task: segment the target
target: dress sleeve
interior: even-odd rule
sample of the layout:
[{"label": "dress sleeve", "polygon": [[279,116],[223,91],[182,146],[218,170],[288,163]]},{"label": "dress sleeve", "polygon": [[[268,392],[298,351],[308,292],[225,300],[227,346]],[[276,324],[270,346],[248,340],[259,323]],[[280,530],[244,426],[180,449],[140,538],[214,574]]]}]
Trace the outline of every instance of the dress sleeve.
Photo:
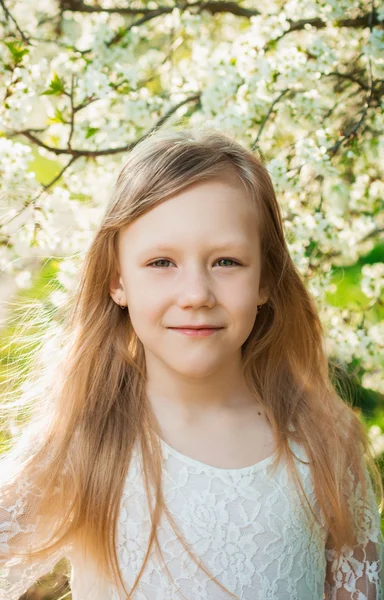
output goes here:
[{"label": "dress sleeve", "polygon": [[12,550],[25,549],[28,542],[33,540],[33,536],[39,521],[34,522],[30,515],[36,496],[32,491],[29,486],[24,483],[18,482],[11,492],[0,489],[0,600],[18,600],[23,593],[42,576],[51,571],[56,564],[65,556],[65,548],[61,551],[57,551],[46,558],[38,560],[32,563],[25,558],[12,555]]},{"label": "dress sleeve", "polygon": [[351,469],[347,469],[350,480],[350,486],[349,505],[356,522],[361,519],[361,525],[358,531],[358,545],[352,548],[344,545],[338,560],[335,551],[330,544],[330,537],[325,547],[326,565],[326,574],[324,590],[324,600],[384,600],[384,541],[381,529],[380,515],[367,468],[364,465],[367,482],[367,495],[365,505],[362,498],[362,486],[360,482],[356,484]]}]

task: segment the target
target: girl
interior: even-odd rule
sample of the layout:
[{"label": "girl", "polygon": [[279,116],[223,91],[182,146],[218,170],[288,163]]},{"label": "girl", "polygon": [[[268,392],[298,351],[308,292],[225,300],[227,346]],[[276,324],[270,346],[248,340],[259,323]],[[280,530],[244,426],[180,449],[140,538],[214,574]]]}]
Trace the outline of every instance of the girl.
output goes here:
[{"label": "girl", "polygon": [[323,332],[316,307],[288,253],[280,211],[270,178],[260,159],[220,132],[188,130],[155,134],[135,146],[118,178],[103,219],[86,256],[77,289],[64,323],[59,359],[51,363],[44,388],[38,378],[35,410],[29,426],[3,461],[1,558],[1,600],[16,600],[36,578],[50,570],[64,556],[71,564],[70,582],[73,600],[104,600],[130,598],[137,600],[223,600],[230,597],[245,600],[378,600],[383,598],[383,540],[380,530],[380,516],[368,466],[383,498],[380,475],[370,452],[366,430],[350,406],[343,402],[332,385],[323,343]]}]

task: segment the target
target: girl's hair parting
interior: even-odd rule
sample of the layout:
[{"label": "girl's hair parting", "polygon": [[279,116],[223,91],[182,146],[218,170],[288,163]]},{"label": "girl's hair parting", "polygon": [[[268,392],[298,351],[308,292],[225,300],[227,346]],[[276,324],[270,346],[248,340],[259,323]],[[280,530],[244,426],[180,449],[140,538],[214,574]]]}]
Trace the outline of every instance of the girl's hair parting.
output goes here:
[{"label": "girl's hair parting", "polygon": [[[182,535],[167,507],[163,496],[161,431],[145,395],[146,370],[144,349],[133,328],[128,310],[122,311],[110,296],[110,283],[119,273],[117,246],[119,231],[155,206],[197,182],[224,177],[230,170],[244,187],[257,208],[261,255],[261,285],[268,289],[269,297],[256,319],[252,331],[242,347],[243,375],[251,391],[263,406],[273,428],[277,449],[272,466],[275,470],[282,457],[286,460],[289,474],[306,513],[313,523],[318,519],[303,488],[289,440],[302,444],[308,458],[316,497],[329,531],[330,542],[338,554],[344,544],[356,545],[359,524],[351,518],[348,499],[351,492],[348,472],[361,484],[364,501],[367,491],[366,465],[370,470],[383,500],[383,489],[379,471],[372,452],[366,427],[351,406],[339,396],[332,382],[336,364],[326,356],[323,330],[315,304],[289,254],[280,210],[269,174],[260,157],[226,135],[211,129],[175,129],[154,132],[131,150],[114,186],[104,215],[82,263],[77,282],[64,316],[55,348],[43,366],[37,358],[23,392],[30,417],[1,461],[5,465],[10,461],[5,484],[8,495],[16,494],[21,482],[37,492],[25,507],[30,518],[40,517],[35,543],[24,548],[20,540],[10,549],[17,555],[32,559],[47,555],[68,543],[76,541],[92,559],[106,578],[121,582],[128,599],[136,589],[154,543],[169,575],[158,540],[157,531],[161,516],[165,514],[180,540],[199,566],[211,576]],[[146,556],[132,589],[128,592],[123,582],[116,555],[116,533],[120,502],[135,442],[140,445],[145,483],[152,524]],[[21,397],[14,405],[15,410],[24,405]],[[228,590],[213,578],[222,589]]]}]

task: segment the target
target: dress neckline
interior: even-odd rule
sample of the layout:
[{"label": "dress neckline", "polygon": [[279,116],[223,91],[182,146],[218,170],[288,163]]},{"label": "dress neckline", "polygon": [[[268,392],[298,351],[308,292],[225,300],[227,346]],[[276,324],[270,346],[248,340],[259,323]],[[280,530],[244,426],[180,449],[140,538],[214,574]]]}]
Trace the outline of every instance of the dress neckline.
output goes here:
[{"label": "dress neckline", "polygon": [[239,468],[224,468],[216,467],[187,456],[181,453],[169,445],[160,437],[160,442],[167,453],[172,455],[179,459],[186,464],[193,466],[205,471],[210,471],[211,473],[226,474],[247,474],[261,470],[271,463],[277,454],[277,449],[269,456],[252,465]]}]

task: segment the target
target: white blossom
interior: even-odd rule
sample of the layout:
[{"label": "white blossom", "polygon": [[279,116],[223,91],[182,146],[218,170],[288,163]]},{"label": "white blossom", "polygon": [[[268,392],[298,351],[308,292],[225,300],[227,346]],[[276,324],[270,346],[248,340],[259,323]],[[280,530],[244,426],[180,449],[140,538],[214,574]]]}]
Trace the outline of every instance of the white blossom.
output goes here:
[{"label": "white blossom", "polygon": [[362,270],[361,288],[365,295],[371,298],[379,298],[384,289],[384,263],[376,263],[371,265],[367,264],[363,265]]}]

